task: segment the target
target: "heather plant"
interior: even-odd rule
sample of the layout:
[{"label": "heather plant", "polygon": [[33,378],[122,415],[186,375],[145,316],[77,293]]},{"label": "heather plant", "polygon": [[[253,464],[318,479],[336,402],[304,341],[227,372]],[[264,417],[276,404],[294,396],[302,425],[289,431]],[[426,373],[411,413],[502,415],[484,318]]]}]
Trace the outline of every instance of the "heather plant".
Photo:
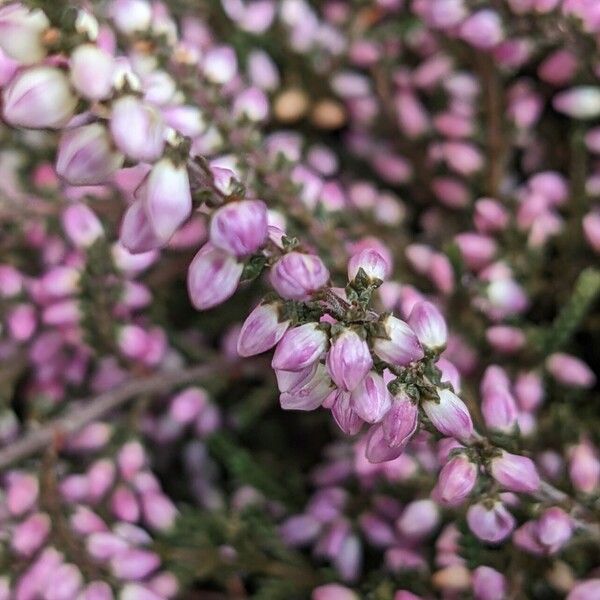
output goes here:
[{"label": "heather plant", "polygon": [[600,4],[595,0],[248,0],[59,2],[33,0],[0,5],[0,600],[126,600],[250,598],[269,600],[559,599],[600,599],[600,311]]}]

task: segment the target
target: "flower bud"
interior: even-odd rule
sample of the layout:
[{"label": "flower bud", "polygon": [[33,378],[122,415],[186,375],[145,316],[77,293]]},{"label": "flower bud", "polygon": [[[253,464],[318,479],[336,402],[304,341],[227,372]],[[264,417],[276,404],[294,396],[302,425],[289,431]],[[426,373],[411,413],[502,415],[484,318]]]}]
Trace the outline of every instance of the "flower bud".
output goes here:
[{"label": "flower bud", "polygon": [[452,458],[445,464],[440,473],[433,495],[435,499],[448,506],[458,506],[467,498],[473,489],[477,478],[477,466],[473,463],[463,454],[458,454]]},{"label": "flower bud", "polygon": [[440,351],[446,346],[447,340],[447,328],[445,320],[436,306],[428,302],[423,301],[416,304],[413,308],[408,319],[409,326],[413,330],[422,346],[430,350],[436,351]]},{"label": "flower bud", "polygon": [[352,392],[366,376],[373,364],[370,352],[367,344],[353,329],[346,329],[333,340],[326,358],[326,365],[332,379],[339,388]]},{"label": "flower bud", "polygon": [[38,512],[33,514],[23,521],[15,527],[10,538],[10,544],[12,549],[20,555],[28,557],[33,555],[40,547],[49,534],[51,527],[51,521],[47,514]]},{"label": "flower bud", "polygon": [[592,370],[581,360],[574,356],[564,353],[554,353],[547,358],[546,363],[546,368],[557,381],[568,386],[583,388],[589,388],[593,387],[596,381],[596,377]]},{"label": "flower bud", "polygon": [[116,145],[125,155],[135,161],[153,162],[160,158],[163,153],[165,143],[166,129],[162,116],[157,109],[136,96],[126,95],[114,101],[111,106],[110,131]]},{"label": "flower bud", "polygon": [[589,441],[585,440],[577,444],[570,452],[569,475],[574,487],[578,490],[585,493],[592,493],[600,484],[600,463],[596,449]]},{"label": "flower bud", "polygon": [[188,175],[185,165],[176,165],[168,158],[163,158],[154,165],[147,178],[143,195],[144,208],[151,226],[158,239],[167,242],[179,227],[190,215],[192,208],[192,203]]},{"label": "flower bud", "polygon": [[237,72],[237,61],[235,52],[230,46],[213,46],[206,54],[202,66],[205,75],[208,80],[214,83],[222,85],[227,83],[233,79]]},{"label": "flower bud", "polygon": [[354,411],[365,421],[369,423],[375,423],[381,421],[389,410],[392,404],[392,399],[385,382],[382,376],[373,371],[366,375],[352,392],[351,401]]},{"label": "flower bud", "polygon": [[11,58],[22,64],[33,64],[39,62],[46,56],[47,52],[42,40],[42,33],[50,26],[50,22],[42,10],[38,9],[30,9],[19,3],[9,3],[0,8],[0,48]]},{"label": "flower bud", "polygon": [[592,211],[585,215],[582,221],[582,225],[585,237],[589,245],[593,251],[600,254],[600,212],[596,211]]},{"label": "flower bud", "polygon": [[504,230],[507,226],[509,221],[509,214],[501,203],[491,198],[482,198],[475,203],[475,212],[473,217],[476,228],[482,233],[492,233]]},{"label": "flower bud", "polygon": [[305,545],[309,543],[319,535],[322,527],[321,523],[311,515],[307,514],[300,514],[287,518],[280,527],[279,533],[285,544],[293,547]]},{"label": "flower bud", "polygon": [[[70,73],[71,83],[80,96],[92,101],[103,100],[109,97],[112,91],[114,64],[114,59],[109,53],[94,44],[82,44],[72,51],[70,62]],[[130,133],[135,131],[132,126]]]},{"label": "flower bud", "polygon": [[111,570],[113,575],[119,579],[132,580],[142,579],[157,569],[160,565],[160,559],[158,555],[147,550],[136,549],[132,548],[120,553],[111,560]]},{"label": "flower bud", "polygon": [[405,508],[401,516],[395,525],[402,535],[412,539],[421,539],[426,537],[430,534],[437,528],[439,521],[439,513],[437,505],[432,500],[426,499],[414,501],[408,504]]},{"label": "flower bud", "polygon": [[418,407],[405,393],[401,392],[392,399],[391,407],[385,415],[382,422],[383,434],[386,441],[390,447],[404,447],[416,431],[418,424]]},{"label": "flower bud", "polygon": [[280,321],[279,314],[279,305],[272,303],[260,303],[249,315],[242,326],[237,343],[237,351],[240,356],[246,357],[256,355],[269,350],[279,342],[289,327],[290,320]]},{"label": "flower bud", "polygon": [[503,600],[506,598],[507,586],[505,577],[498,571],[490,567],[482,565],[476,568],[472,574],[473,591],[475,600]]},{"label": "flower bud", "polygon": [[145,0],[113,0],[109,8],[109,14],[120,32],[126,35],[141,31],[145,31],[150,27],[152,16],[152,10],[150,4]]},{"label": "flower bud", "polygon": [[500,325],[489,327],[486,331],[486,338],[488,342],[496,351],[508,354],[513,354],[523,347],[526,343],[526,337],[522,330],[516,327]]},{"label": "flower bud", "polygon": [[167,125],[187,137],[194,138],[205,132],[207,128],[207,124],[204,115],[198,107],[190,105],[177,105],[175,106],[163,107],[161,111]]},{"label": "flower bud", "polygon": [[313,293],[326,285],[329,278],[329,272],[319,257],[312,255],[295,252],[290,252],[278,260],[272,268],[270,275],[270,283],[280,296],[286,299],[301,300],[308,300]]},{"label": "flower bud", "polygon": [[389,264],[379,252],[372,248],[367,248],[351,256],[348,265],[348,277],[349,281],[353,281],[356,277],[360,269],[363,269],[367,277],[372,281],[378,280],[383,281],[388,276],[391,269]]},{"label": "flower bud", "polygon": [[514,529],[516,522],[514,518],[508,511],[502,503],[497,501],[488,507],[486,503],[480,503],[472,505],[467,512],[467,522],[472,532],[481,540],[492,543],[498,543],[507,537]]},{"label": "flower bud", "polygon": [[[359,432],[363,424],[363,420],[357,415],[353,408],[350,393],[338,389],[334,394],[331,411],[335,421],[341,430],[346,434],[352,436]],[[328,397],[327,402],[330,402]]]},{"label": "flower bud", "polygon": [[540,479],[535,465],[532,460],[526,457],[509,453],[503,450],[500,455],[492,459],[491,464],[491,473],[495,480],[507,490],[515,492],[531,493],[537,491],[540,486]]},{"label": "flower bud", "polygon": [[11,472],[7,477],[8,488],[6,494],[6,506],[11,514],[17,516],[27,512],[34,506],[37,501],[39,492],[39,483],[37,478],[30,474],[18,472]]},{"label": "flower bud", "polygon": [[141,497],[142,509],[145,523],[152,529],[162,531],[170,529],[174,523],[178,513],[176,508],[169,498],[159,491],[155,490],[149,490],[142,493]]},{"label": "flower bud", "polygon": [[266,205],[261,200],[247,200],[227,204],[216,211],[211,221],[210,228],[210,240],[214,245],[239,258],[253,254],[261,248],[267,239],[267,214]]},{"label": "flower bud", "polygon": [[483,9],[474,13],[463,22],[460,29],[460,37],[471,45],[478,49],[485,50],[491,49],[503,40],[502,22],[499,15],[494,11],[490,9]]},{"label": "flower bud", "polygon": [[68,122],[75,110],[78,98],[71,91],[67,77],[64,72],[55,67],[45,66],[37,66],[18,72],[4,90],[3,97],[3,115],[5,120],[13,126],[37,129],[48,128],[59,128]]},{"label": "flower bud", "polygon": [[600,116],[600,88],[592,86],[578,86],[558,93],[553,99],[553,105],[555,110],[575,119],[592,119]]},{"label": "flower bud", "polygon": [[233,115],[238,119],[244,117],[253,122],[260,122],[265,120],[269,115],[269,102],[267,97],[261,89],[256,87],[246,89],[236,96],[233,106]]},{"label": "flower bud", "polygon": [[572,588],[567,597],[566,600],[594,600],[600,596],[600,578],[593,578],[579,583]]},{"label": "flower bud", "polygon": [[323,354],[327,350],[328,339],[326,333],[322,330],[318,328],[318,323],[310,322],[289,330],[284,334],[275,351],[272,362],[272,368],[288,371],[299,371],[315,363]]},{"label": "flower bud", "polygon": [[422,404],[423,409],[435,428],[443,434],[450,437],[454,437],[460,440],[467,440],[473,435],[473,423],[468,409],[461,399],[448,389],[437,389],[439,400],[425,400]]},{"label": "flower bud", "polygon": [[243,265],[237,262],[235,258],[207,242],[197,253],[189,267],[187,282],[189,295],[193,305],[199,310],[206,310],[220,304],[232,296],[236,289],[243,271]]},{"label": "flower bud", "polygon": [[370,428],[367,434],[366,439],[365,457],[369,463],[376,464],[396,460],[403,452],[407,443],[396,445],[392,445],[386,440],[382,425],[378,424]]},{"label": "flower bud", "polygon": [[393,365],[398,365],[403,366],[423,358],[424,354],[418,339],[412,329],[403,321],[390,315],[382,323],[389,339],[379,338],[375,338],[373,344],[373,348],[376,355],[383,360]]},{"label": "flower bud", "polygon": [[456,235],[454,240],[460,251],[462,257],[468,268],[476,271],[480,270],[492,261],[497,250],[496,242],[490,237],[480,234],[472,232],[466,232]]},{"label": "flower bud", "polygon": [[72,185],[91,185],[105,183],[115,171],[121,167],[124,159],[123,155],[113,150],[107,130],[99,123],[91,124],[67,130],[62,136],[59,144],[56,165],[56,172]]},{"label": "flower bud", "polygon": [[511,432],[516,425],[518,416],[516,403],[512,395],[508,389],[504,388],[498,388],[485,394],[484,393],[481,409],[487,427],[491,429],[506,432]]},{"label": "flower bud", "polygon": [[84,204],[76,203],[68,206],[62,213],[62,225],[66,235],[69,239],[76,247],[83,248],[89,247],[98,239],[103,236],[104,232],[102,224],[94,212]]},{"label": "flower bud", "polygon": [[308,411],[317,409],[332,391],[332,383],[325,368],[322,364],[315,364],[313,368],[309,367],[303,371],[298,372],[303,374],[302,379],[296,379],[296,383],[280,394],[280,405],[285,410],[304,410]]},{"label": "flower bud", "polygon": [[569,515],[562,509],[558,507],[552,507],[544,511],[538,521],[537,526],[537,536],[539,540],[548,550],[552,554],[558,552],[568,541],[572,535],[574,527],[573,521]]}]

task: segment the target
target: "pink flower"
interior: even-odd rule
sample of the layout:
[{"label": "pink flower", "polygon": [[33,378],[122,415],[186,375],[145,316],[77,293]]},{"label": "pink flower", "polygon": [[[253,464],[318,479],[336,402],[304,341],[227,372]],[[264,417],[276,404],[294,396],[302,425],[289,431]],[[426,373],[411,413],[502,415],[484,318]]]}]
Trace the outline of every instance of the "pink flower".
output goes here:
[{"label": "pink flower", "polygon": [[492,543],[498,543],[507,537],[511,533],[515,526],[516,522],[514,518],[500,502],[494,502],[493,504],[481,503],[475,504],[470,507],[467,513],[467,522],[472,532],[481,540]]},{"label": "pink flower", "polygon": [[326,360],[327,368],[335,384],[344,390],[352,392],[366,376],[373,364],[369,348],[366,342],[353,329],[345,329],[342,333],[333,339]]},{"label": "pink flower", "polygon": [[439,475],[433,497],[440,500],[444,504],[450,506],[455,506],[459,505],[466,499],[473,489],[477,478],[477,466],[473,463],[463,454],[458,454],[449,460],[442,469]]},{"label": "pink flower", "polygon": [[273,357],[272,364],[272,368],[288,371],[300,371],[316,362],[325,352],[327,348],[328,340],[326,333],[318,327],[318,323],[307,323],[298,327],[288,330],[283,336],[278,344]]},{"label": "pink flower", "polygon": [[418,339],[416,335],[406,322],[390,315],[382,322],[388,339],[382,338],[375,338],[373,345],[373,349],[376,355],[383,360],[393,365],[398,365],[403,366],[423,358],[424,354]]},{"label": "pink flower", "polygon": [[290,252],[278,260],[272,268],[270,275],[270,283],[280,296],[286,299],[307,300],[316,291],[323,287],[329,281],[329,272],[319,257],[314,255],[302,254],[298,252]]},{"label": "pink flower", "polygon": [[540,486],[540,479],[536,467],[532,460],[526,457],[509,453],[502,450],[498,457],[494,457],[491,462],[491,472],[494,479],[504,487],[508,491],[531,493],[537,491]]},{"label": "pink flower", "polygon": [[262,353],[270,349],[279,342],[289,327],[291,321],[287,320],[280,320],[279,312],[280,308],[279,304],[265,303],[257,306],[246,319],[240,332],[237,343],[237,350],[239,355],[246,357]]},{"label": "pink flower", "polygon": [[435,428],[443,434],[447,436],[454,437],[460,440],[467,440],[473,435],[473,423],[469,412],[462,400],[448,389],[438,389],[439,400],[425,400],[422,404],[423,409]]}]

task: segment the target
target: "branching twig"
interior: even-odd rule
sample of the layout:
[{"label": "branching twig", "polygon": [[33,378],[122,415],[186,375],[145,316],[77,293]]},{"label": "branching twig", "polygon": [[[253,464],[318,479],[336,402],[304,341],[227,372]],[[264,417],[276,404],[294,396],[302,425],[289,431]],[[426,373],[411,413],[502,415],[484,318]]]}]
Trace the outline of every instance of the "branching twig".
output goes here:
[{"label": "branching twig", "polygon": [[88,424],[102,417],[137,396],[152,393],[163,393],[178,385],[190,382],[213,374],[220,368],[213,364],[206,364],[178,371],[163,373],[131,381],[115,389],[90,398],[81,400],[81,404],[70,410],[66,415],[52,420],[38,429],[29,433],[11,445],[0,451],[0,470],[5,468],[14,463],[37,453],[41,451],[56,440],[78,431]]}]

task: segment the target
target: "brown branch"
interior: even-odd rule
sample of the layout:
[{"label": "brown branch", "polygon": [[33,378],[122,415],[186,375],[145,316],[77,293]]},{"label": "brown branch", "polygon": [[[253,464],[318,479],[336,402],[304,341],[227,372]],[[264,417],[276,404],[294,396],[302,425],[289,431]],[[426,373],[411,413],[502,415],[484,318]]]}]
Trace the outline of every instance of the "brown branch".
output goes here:
[{"label": "brown branch", "polygon": [[162,373],[143,378],[133,380],[117,388],[87,399],[80,400],[81,404],[72,409],[64,416],[53,419],[38,429],[30,432],[11,445],[0,451],[0,470],[6,468],[12,464],[38,453],[43,450],[55,441],[80,430],[86,425],[104,416],[111,411],[123,405],[137,396],[152,393],[163,393],[178,385],[206,377],[220,367],[213,364],[206,364],[178,371]]}]

